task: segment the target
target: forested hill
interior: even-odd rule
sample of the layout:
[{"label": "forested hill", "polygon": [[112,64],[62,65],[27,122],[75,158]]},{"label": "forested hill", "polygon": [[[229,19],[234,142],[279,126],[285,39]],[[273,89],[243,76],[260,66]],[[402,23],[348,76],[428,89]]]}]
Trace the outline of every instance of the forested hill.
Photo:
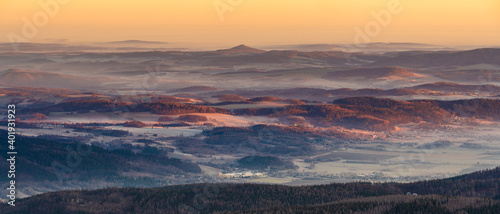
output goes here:
[{"label": "forested hill", "polygon": [[[92,146],[78,142],[62,142],[31,137],[21,136],[16,136],[16,150],[22,151],[22,154],[17,156],[17,160],[16,167],[19,168],[16,173],[18,177],[17,181],[22,182],[28,182],[32,181],[41,182],[51,182],[76,179],[81,182],[86,181],[92,181],[96,182],[102,179],[119,179],[121,172],[140,172],[157,173],[161,175],[174,174],[200,173],[201,169],[198,165],[173,158],[169,158],[161,155],[153,155],[138,153],[125,149],[107,150],[97,146]],[[0,161],[0,171],[6,172],[9,171],[9,166],[7,161]],[[7,139],[7,132],[4,130],[0,130],[0,139]],[[7,145],[0,147],[0,153],[7,154]],[[1,176],[0,182],[5,183],[9,182],[7,176]],[[74,155],[78,161],[67,161],[74,159],[69,159],[70,155]],[[133,162],[144,167],[135,167]]]},{"label": "forested hill", "polygon": [[[238,213],[344,213],[348,212],[373,213],[499,213],[500,209],[499,193],[500,187],[500,168],[497,168],[446,179],[418,182],[407,184],[393,184],[385,183],[381,184],[361,183],[335,184],[293,187],[277,185],[241,184],[199,184],[146,189],[130,188],[119,188],[90,191],[64,191],[43,194],[20,200],[14,208],[4,204],[0,206],[2,213],[229,213],[233,212]],[[405,195],[408,191],[419,195]]]}]

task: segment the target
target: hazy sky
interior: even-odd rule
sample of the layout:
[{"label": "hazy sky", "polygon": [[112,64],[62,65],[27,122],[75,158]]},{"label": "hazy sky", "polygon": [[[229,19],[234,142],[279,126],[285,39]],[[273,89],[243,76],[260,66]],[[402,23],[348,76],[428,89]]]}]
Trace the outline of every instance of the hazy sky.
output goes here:
[{"label": "hazy sky", "polygon": [[[413,42],[452,45],[500,45],[500,1],[496,0],[269,0],[159,0],[155,1],[123,0],[59,0],[0,0],[0,42],[8,42],[11,38],[19,39],[23,38],[30,42],[102,42],[135,39],[179,43],[233,45],[240,44],[259,45],[310,43],[354,43],[356,38],[360,41],[381,42]],[[390,22],[378,21],[371,13],[391,14]],[[49,6],[49,15],[38,2],[57,2],[57,7]],[[38,32],[27,31],[26,20],[33,24]],[[356,27],[366,35],[360,37],[356,32]]]}]

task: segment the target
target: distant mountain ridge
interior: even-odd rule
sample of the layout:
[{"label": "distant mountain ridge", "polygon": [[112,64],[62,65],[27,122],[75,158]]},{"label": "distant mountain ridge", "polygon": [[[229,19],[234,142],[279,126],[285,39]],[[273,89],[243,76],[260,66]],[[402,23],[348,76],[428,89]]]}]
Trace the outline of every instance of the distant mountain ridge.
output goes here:
[{"label": "distant mountain ridge", "polygon": [[153,41],[134,40],[125,40],[121,41],[117,41],[107,42],[107,44],[166,44],[165,42]]},{"label": "distant mountain ridge", "polygon": [[500,65],[500,48],[482,48],[478,49],[461,51],[449,51],[427,52],[408,55],[399,55],[372,63],[372,66],[390,66],[417,67],[449,66],[458,66],[482,64]]},{"label": "distant mountain ridge", "polygon": [[17,69],[13,68],[4,71],[0,73],[0,85],[13,86],[20,87],[18,86],[33,87],[40,87],[63,88],[73,88],[77,87],[81,88],[97,86],[101,86],[102,83],[107,81],[111,82],[111,79],[107,77],[101,77],[97,78],[91,77],[82,77],[70,75],[66,75],[29,70]]},{"label": "distant mountain ridge", "polygon": [[342,51],[353,52],[382,53],[386,52],[407,51],[417,51],[415,50],[423,51],[452,50],[456,50],[453,48],[437,45],[418,43],[365,43],[361,44],[308,44],[286,45],[281,45],[267,46],[263,49],[284,50],[311,51]]}]

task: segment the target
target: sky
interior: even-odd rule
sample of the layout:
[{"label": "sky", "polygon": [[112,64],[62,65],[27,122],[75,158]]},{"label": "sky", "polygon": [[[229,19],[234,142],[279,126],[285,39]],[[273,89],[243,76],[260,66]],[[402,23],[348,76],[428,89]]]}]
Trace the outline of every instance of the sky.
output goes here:
[{"label": "sky", "polygon": [[131,40],[142,40],[195,45],[213,44],[230,46],[239,44],[256,45],[305,44],[322,43],[405,42],[425,43],[443,45],[472,45],[495,46],[500,45],[500,1],[496,0],[330,0],[160,0],[156,1],[122,0],[21,0],[0,0],[0,42],[18,41],[48,43],[52,42],[85,43]]}]

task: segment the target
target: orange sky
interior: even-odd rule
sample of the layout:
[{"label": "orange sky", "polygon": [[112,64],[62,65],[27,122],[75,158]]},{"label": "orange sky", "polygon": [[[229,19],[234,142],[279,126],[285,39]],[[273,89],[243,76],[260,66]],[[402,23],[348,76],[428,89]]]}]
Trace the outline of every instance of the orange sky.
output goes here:
[{"label": "orange sky", "polygon": [[[355,27],[364,31],[365,25],[376,20],[370,13],[374,11],[387,10],[389,1],[400,2],[402,9],[400,13],[391,15],[392,19],[387,26],[380,28],[380,33],[369,37],[370,42],[414,42],[451,45],[500,45],[500,1],[496,0],[320,0],[174,0],[149,1],[127,0],[60,0],[59,9],[52,18],[49,14],[48,24],[37,27],[38,32],[26,41],[33,42],[52,42],[62,40],[78,43],[83,42],[102,42],[133,39],[179,43],[233,45],[242,43],[250,45],[313,43],[353,43],[356,35]],[[23,37],[23,16],[32,23],[37,14],[45,13],[39,2],[55,2],[59,0],[24,0],[20,1],[0,0],[0,42],[9,42],[9,32]],[[220,16],[214,6],[215,1],[229,10]]]}]

